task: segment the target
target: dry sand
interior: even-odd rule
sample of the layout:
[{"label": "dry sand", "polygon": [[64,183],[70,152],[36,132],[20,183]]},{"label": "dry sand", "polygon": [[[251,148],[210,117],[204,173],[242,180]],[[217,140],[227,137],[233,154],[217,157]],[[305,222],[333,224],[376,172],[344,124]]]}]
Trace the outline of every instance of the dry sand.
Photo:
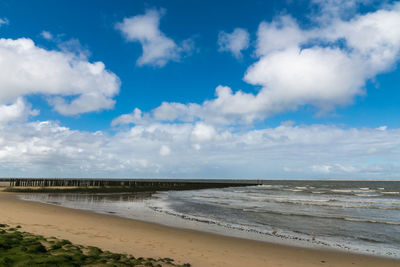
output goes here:
[{"label": "dry sand", "polygon": [[122,253],[128,253],[138,257],[167,257],[175,259],[178,263],[190,263],[194,266],[238,266],[242,267],[251,266],[368,266],[400,266],[400,261],[391,259],[374,257],[335,251],[293,247],[282,245],[223,236],[195,231],[168,227],[156,224],[132,220],[109,215],[98,214],[86,211],[75,210],[56,206],[19,200],[14,193],[0,192],[0,223],[5,223],[12,226],[21,225],[22,230],[43,235],[47,237],[53,236],[69,240],[77,244],[97,246],[105,250]]}]

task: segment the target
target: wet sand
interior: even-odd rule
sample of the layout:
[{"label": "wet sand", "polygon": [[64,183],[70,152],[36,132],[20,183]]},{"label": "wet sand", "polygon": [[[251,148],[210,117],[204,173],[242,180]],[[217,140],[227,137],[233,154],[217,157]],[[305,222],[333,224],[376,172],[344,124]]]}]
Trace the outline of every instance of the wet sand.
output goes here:
[{"label": "wet sand", "polygon": [[16,193],[0,192],[0,223],[5,223],[12,226],[21,225],[23,230],[48,237],[53,236],[69,240],[74,243],[78,244],[96,246],[114,252],[131,254],[137,257],[169,257],[180,263],[189,263],[193,266],[316,266],[400,266],[400,260],[361,255],[329,250],[302,248],[237,238],[165,226],[86,211],[77,210],[51,205],[19,200]]}]

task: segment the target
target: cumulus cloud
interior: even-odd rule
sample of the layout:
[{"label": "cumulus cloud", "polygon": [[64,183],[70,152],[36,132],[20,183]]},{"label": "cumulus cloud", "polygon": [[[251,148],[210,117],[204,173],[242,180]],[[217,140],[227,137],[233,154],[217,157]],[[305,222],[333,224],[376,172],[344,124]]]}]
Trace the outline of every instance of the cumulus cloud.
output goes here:
[{"label": "cumulus cloud", "polygon": [[142,117],[142,112],[140,109],[136,108],[135,108],[133,112],[129,114],[124,114],[113,120],[111,124],[113,126],[127,124],[142,124],[146,122]]},{"label": "cumulus cloud", "polygon": [[[268,114],[296,108],[301,105],[313,105],[323,111],[328,111],[340,106],[346,105],[352,102],[355,96],[363,94],[366,81],[383,72],[390,70],[399,59],[400,43],[400,4],[395,4],[389,8],[363,15],[359,15],[348,21],[338,20],[330,26],[308,30],[300,30],[298,25],[291,18],[283,17],[279,22],[265,23],[261,24],[258,31],[257,54],[261,59],[249,67],[244,78],[249,83],[262,86],[262,91],[256,96],[267,102],[264,106],[264,112]],[[282,35],[289,36],[289,40],[282,40]]]},{"label": "cumulus cloud", "polygon": [[170,61],[179,61],[184,54],[190,53],[193,47],[193,42],[189,39],[185,40],[179,45],[173,40],[165,35],[160,29],[160,20],[166,10],[148,9],[144,15],[139,15],[127,18],[124,18],[122,22],[116,24],[116,28],[123,34],[127,41],[140,43],[142,47],[142,54],[137,61],[137,65],[141,66],[146,65],[150,65],[160,67],[162,67]]},{"label": "cumulus cloud", "polygon": [[0,105],[0,125],[3,124],[14,121],[22,121],[26,120],[29,115],[33,116],[38,115],[39,111],[37,110],[31,110],[31,109],[30,105],[26,103],[24,99],[20,96],[14,103],[7,105]]},{"label": "cumulus cloud", "polygon": [[164,102],[158,107],[149,112],[143,112],[136,108],[132,113],[121,115],[112,121],[113,126],[120,124],[145,124],[157,122],[172,122],[176,121],[187,122],[194,122],[200,120],[210,124],[215,124],[220,125],[242,123],[247,124],[251,123],[256,119],[261,117],[256,114],[263,102],[259,102],[253,94],[247,94],[241,91],[233,92],[231,88],[226,86],[218,86],[216,89],[216,99],[205,101],[201,104],[192,103],[184,104],[173,102]]},{"label": "cumulus cloud", "polygon": [[259,58],[247,70],[244,76],[244,81],[261,88],[256,94],[233,90],[225,86],[217,86],[216,91],[216,97],[199,104],[164,103],[150,112],[143,115],[147,120],[164,121],[190,121],[203,120],[209,123],[220,124],[252,123],[256,120],[262,120],[277,113],[296,110],[300,106],[310,105],[316,107],[320,113],[327,113],[339,107],[351,104],[357,96],[365,94],[365,83],[380,74],[391,70],[399,60],[400,54],[400,3],[396,3],[378,11],[355,16],[349,20],[343,20],[338,18],[330,24],[303,30],[292,17],[286,15],[278,18],[271,22],[262,22],[258,29],[255,55]]},{"label": "cumulus cloud", "polygon": [[105,69],[105,65],[101,62],[89,62],[86,58],[67,51],[48,50],[36,46],[32,40],[27,38],[11,39],[6,39],[2,38],[0,41],[0,69],[2,70],[0,74],[0,104],[9,104],[14,102],[20,97],[36,94],[47,95],[48,101],[54,108],[58,112],[65,115],[73,115],[87,112],[96,111],[113,108],[115,102],[113,98],[119,91],[120,83],[119,78],[113,73]]},{"label": "cumulus cloud", "polygon": [[193,131],[192,132],[192,140],[196,141],[197,142],[201,142],[208,141],[212,139],[216,136],[216,131],[213,126],[204,124],[205,123],[197,123],[194,127]]},{"label": "cumulus cloud", "polygon": [[37,121],[39,122],[19,123],[0,125],[0,169],[4,176],[48,176],[67,177],[71,176],[84,177],[94,176],[101,177],[192,177],[207,178],[219,177],[248,178],[317,178],[326,177],[347,178],[350,174],[352,178],[396,178],[400,169],[399,159],[400,151],[400,129],[347,128],[319,125],[292,125],[285,123],[277,127],[242,131],[224,128],[216,128],[200,123],[163,124],[157,123],[135,126],[131,128],[118,131],[114,136],[103,132],[88,132],[73,130],[51,121]]},{"label": "cumulus cloud", "polygon": [[[300,106],[311,105],[324,112],[351,103],[357,95],[364,94],[365,81],[393,68],[399,59],[400,40],[399,25],[400,4],[394,4],[377,11],[347,18],[332,15],[330,23],[322,23],[312,28],[303,29],[291,16],[281,16],[270,22],[262,22],[258,29],[254,63],[247,69],[244,80],[260,89],[255,94],[233,89],[227,86],[217,86],[214,97],[199,104],[166,102],[146,113],[135,107],[132,113],[122,115],[113,121],[111,125],[136,124],[131,127],[116,128],[113,135],[101,131],[89,132],[73,130],[51,121],[24,122],[25,117],[36,114],[23,97],[33,94],[46,95],[50,104],[62,114],[74,114],[113,107],[113,97],[119,90],[119,79],[100,62],[90,63],[86,57],[67,50],[56,51],[39,48],[29,39],[0,39],[0,69],[0,110],[0,169],[4,176],[43,176],[43,169],[47,176],[137,177],[260,178],[319,178],[324,177],[347,178],[397,178],[400,170],[400,130],[383,126],[376,128],[346,128],[330,125],[297,125],[291,121],[283,122],[279,127],[260,129],[237,127],[237,123],[249,124],[279,112],[294,110]],[[126,19],[117,26],[128,40],[140,42],[143,46],[142,64],[161,66],[180,57],[179,46],[159,30],[160,11],[149,10],[145,14]]]},{"label": "cumulus cloud", "polygon": [[231,33],[227,33],[223,31],[220,32],[218,36],[218,41],[219,51],[225,51],[230,52],[237,58],[241,58],[242,56],[242,50],[246,50],[249,46],[249,34],[247,30],[241,28],[237,28]]}]

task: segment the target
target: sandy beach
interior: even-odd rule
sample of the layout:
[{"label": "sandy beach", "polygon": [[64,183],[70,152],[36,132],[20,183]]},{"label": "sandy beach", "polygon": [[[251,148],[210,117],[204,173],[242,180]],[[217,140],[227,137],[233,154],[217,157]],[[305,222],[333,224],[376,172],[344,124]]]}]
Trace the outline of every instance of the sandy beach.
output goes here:
[{"label": "sandy beach", "polygon": [[23,230],[48,237],[53,236],[69,240],[74,243],[78,244],[95,246],[114,252],[127,253],[140,257],[169,257],[180,263],[189,263],[193,266],[364,266],[400,266],[400,261],[396,260],[328,250],[321,250],[288,246],[224,236],[190,230],[180,229],[108,215],[98,214],[90,212],[70,209],[51,205],[19,200],[16,194],[12,193],[0,192],[0,221],[13,226],[21,225]]}]

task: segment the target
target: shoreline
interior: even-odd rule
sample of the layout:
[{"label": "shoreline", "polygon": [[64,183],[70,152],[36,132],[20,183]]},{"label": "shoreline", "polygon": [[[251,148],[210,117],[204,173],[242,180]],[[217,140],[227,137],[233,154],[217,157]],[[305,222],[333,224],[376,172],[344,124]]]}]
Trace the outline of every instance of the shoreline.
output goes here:
[{"label": "shoreline", "polygon": [[[325,249],[372,256],[393,258],[399,260],[399,257],[376,253],[373,248],[365,248],[361,251],[359,248],[351,247],[351,244],[346,244],[339,242],[342,240],[333,241],[317,237],[312,241],[312,236],[300,235],[295,233],[283,232],[273,234],[255,229],[247,229],[238,224],[227,223],[223,223],[203,217],[192,216],[167,210],[163,210],[158,207],[149,207],[146,205],[137,205],[133,213],[131,209],[128,214],[123,214],[122,210],[114,210],[96,205],[91,210],[90,206],[79,206],[67,204],[61,200],[54,202],[35,199],[30,199],[31,193],[26,193],[22,192],[17,196],[24,201],[32,201],[52,205],[92,212],[100,214],[110,214],[118,217],[130,219],[143,222],[159,224],[165,226],[180,229],[185,229],[225,236],[265,242],[275,244],[279,244],[296,247],[320,249]],[[149,194],[146,198],[151,199],[154,192],[146,192]],[[145,194],[145,192],[136,192],[135,195],[140,194]],[[65,193],[64,195],[68,195],[72,193]]]},{"label": "shoreline", "polygon": [[106,214],[102,214],[41,203],[19,200],[16,193],[0,192],[0,217],[3,223],[14,225],[20,224],[23,230],[37,234],[67,239],[74,243],[95,246],[114,252],[131,254],[135,256],[146,257],[170,257],[181,263],[187,262],[195,266],[333,266],[399,266],[399,261],[395,259],[356,254],[333,250],[306,248],[226,236],[186,229],[180,229],[153,223],[133,220]]}]

